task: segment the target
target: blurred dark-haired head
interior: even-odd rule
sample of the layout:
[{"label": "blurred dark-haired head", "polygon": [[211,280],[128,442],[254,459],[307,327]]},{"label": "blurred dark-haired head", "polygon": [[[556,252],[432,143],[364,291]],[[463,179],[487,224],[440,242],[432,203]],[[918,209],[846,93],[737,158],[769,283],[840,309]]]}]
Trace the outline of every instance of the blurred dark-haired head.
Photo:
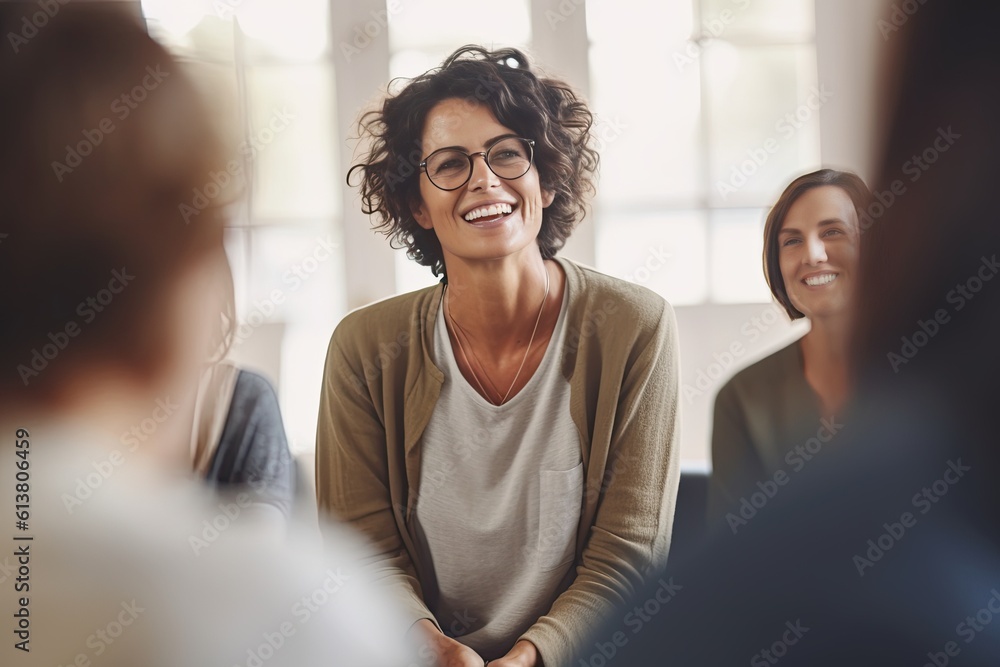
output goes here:
[{"label": "blurred dark-haired head", "polygon": [[[1000,296],[996,259],[1000,259],[1000,227],[996,204],[996,162],[1000,141],[1000,87],[1000,43],[992,36],[1000,11],[996,4],[929,3],[912,16],[897,46],[894,96],[886,100],[887,139],[881,172],[873,193],[904,189],[875,224],[869,243],[863,244],[862,261],[866,287],[859,296],[859,322],[856,342],[859,366],[868,377],[919,377],[925,373],[936,373],[963,397],[995,399],[999,356],[996,343]],[[890,353],[899,353],[907,346],[902,363],[890,358]]]},{"label": "blurred dark-haired head", "polygon": [[909,19],[894,46],[886,81],[892,85],[883,98],[886,139],[881,171],[872,193],[889,202],[888,193],[896,193],[862,245],[862,276],[865,287],[858,296],[855,341],[856,373],[866,394],[908,391],[928,396],[967,431],[964,437],[956,434],[951,446],[973,448],[975,461],[994,468],[999,463],[995,419],[1000,369],[1000,223],[997,212],[997,156],[1000,151],[1000,44],[994,33],[1000,19],[1000,6],[995,3],[948,3],[923,4]]}]

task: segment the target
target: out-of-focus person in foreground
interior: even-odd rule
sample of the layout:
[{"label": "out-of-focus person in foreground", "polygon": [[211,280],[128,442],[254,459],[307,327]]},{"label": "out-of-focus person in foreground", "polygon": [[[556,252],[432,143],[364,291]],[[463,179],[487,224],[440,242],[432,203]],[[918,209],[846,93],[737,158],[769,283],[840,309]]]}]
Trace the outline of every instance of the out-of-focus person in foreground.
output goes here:
[{"label": "out-of-focus person in foreground", "polygon": [[862,224],[862,255],[853,343],[857,389],[837,438],[754,509],[736,535],[722,531],[688,562],[672,563],[659,584],[651,586],[621,610],[616,620],[594,635],[582,657],[583,664],[764,665],[994,665],[1000,655],[1000,461],[996,420],[1000,371],[1000,233],[995,202],[1000,106],[1000,43],[993,34],[1000,21],[1000,4],[942,2],[921,4],[890,41],[882,92],[884,145],[872,191],[871,224]]},{"label": "out-of-focus person in foreground", "polygon": [[249,500],[246,493],[216,498],[190,472],[190,421],[176,414],[174,398],[194,387],[221,304],[208,297],[221,265],[223,212],[212,205],[187,226],[178,209],[225,159],[205,109],[177,61],[147,36],[130,3],[56,4],[56,13],[37,27],[35,2],[0,5],[0,91],[0,380],[0,542],[0,662],[4,665],[190,666],[195,665],[406,665],[399,647],[381,632],[395,617],[362,582],[353,565],[353,538],[344,535],[339,550],[322,558],[291,538],[286,544],[262,536],[240,517]]}]

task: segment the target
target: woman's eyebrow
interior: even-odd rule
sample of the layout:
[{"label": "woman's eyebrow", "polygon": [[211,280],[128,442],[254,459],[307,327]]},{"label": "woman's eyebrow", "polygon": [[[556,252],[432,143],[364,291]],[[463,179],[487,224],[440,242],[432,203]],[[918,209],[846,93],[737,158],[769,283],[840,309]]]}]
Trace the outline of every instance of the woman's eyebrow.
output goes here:
[{"label": "woman's eyebrow", "polygon": [[502,139],[515,137],[519,136],[513,133],[505,133],[500,135],[499,135],[488,140],[484,143],[484,146],[488,146]]},{"label": "woman's eyebrow", "polygon": [[[819,227],[823,227],[835,224],[846,224],[845,221],[838,218],[830,218],[822,220],[818,224]],[[785,227],[778,232],[778,236],[793,234],[800,234],[801,232],[796,228],[789,228]]]},{"label": "woman's eyebrow", "polygon": [[[518,135],[511,133],[506,133],[490,138],[483,143],[483,147],[489,146],[498,141],[506,138],[517,137]],[[452,146],[446,146],[434,149],[435,150],[430,152],[436,152],[440,150],[460,150],[468,153],[467,147],[459,145],[454,145]]]}]

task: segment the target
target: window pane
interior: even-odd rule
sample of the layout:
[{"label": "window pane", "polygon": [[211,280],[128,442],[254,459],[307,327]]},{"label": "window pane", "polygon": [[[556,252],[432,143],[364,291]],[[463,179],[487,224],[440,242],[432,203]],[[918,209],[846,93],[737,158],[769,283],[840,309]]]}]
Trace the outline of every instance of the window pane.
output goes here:
[{"label": "window pane", "polygon": [[814,3],[806,0],[701,0],[701,31],[705,36],[718,37],[723,33],[726,39],[732,39],[751,34],[755,38],[766,37],[773,40],[799,41],[812,39],[814,32]]},{"label": "window pane", "polygon": [[[613,2],[593,0],[586,3],[588,35],[593,43],[627,42],[633,48],[665,41],[670,42],[686,39],[691,34],[693,17],[691,0],[674,0],[658,1],[628,0]],[[641,50],[633,49],[631,58],[634,62]],[[627,21],[628,30],[623,30],[623,18]]]},{"label": "window pane", "polygon": [[328,223],[312,220],[299,229],[285,227],[267,228],[231,228],[226,230],[226,248],[233,271],[239,324],[230,357],[238,363],[265,372],[278,386],[283,419],[292,452],[307,451],[313,447],[323,364],[330,335],[336,323],[346,312],[346,299],[342,288],[343,258],[341,245],[329,249],[341,240],[323,231]]},{"label": "window pane", "polygon": [[711,298],[713,302],[724,303],[768,302],[771,296],[763,275],[762,263],[763,235],[763,221],[767,210],[759,209],[717,209],[710,213],[711,245]]},{"label": "window pane", "polygon": [[194,52],[204,57],[231,57],[235,19],[243,33],[243,47],[250,60],[273,59],[288,61],[311,61],[323,55],[328,50],[328,0],[287,0],[277,3],[272,0],[142,0],[142,9],[152,35],[181,53]]},{"label": "window pane", "polygon": [[645,214],[610,214],[601,216],[602,223],[598,225],[597,260],[598,268],[604,272],[640,284],[661,294],[673,305],[702,303],[707,295],[706,264],[706,233],[704,215],[697,210]]},{"label": "window pane", "polygon": [[333,99],[334,76],[333,67],[324,65],[302,65],[298,66],[255,66],[248,71],[251,123],[248,142],[241,147],[242,153],[255,155],[254,204],[254,219],[272,224],[295,218],[333,216],[340,204],[338,143],[332,138],[336,126]]},{"label": "window pane", "polygon": [[[652,237],[679,251],[669,262],[670,280],[662,269],[647,276],[650,286],[679,304],[761,302],[770,300],[760,265],[761,235],[764,212],[792,178],[819,166],[819,114],[830,93],[817,85],[813,3],[796,0],[673,0],[653,4],[627,0],[618,3],[588,2],[592,106],[598,119],[608,125],[602,144],[602,166],[596,218],[599,268],[623,276],[640,271]],[[628,17],[628,30],[621,30],[622,17]]]},{"label": "window pane", "polygon": [[[587,4],[588,33],[591,40],[590,56],[592,109],[598,115],[596,132],[602,161],[600,195],[604,203],[653,204],[680,200],[687,208],[704,196],[700,144],[700,95],[699,68],[687,41],[691,26],[691,8],[689,2],[670,2],[650,4],[593,2]],[[621,30],[620,21],[623,14],[643,17],[629,23],[629,30]]]},{"label": "window pane", "polygon": [[780,46],[741,48],[717,40],[706,47],[702,56],[706,69],[710,147],[711,202],[717,206],[766,206],[792,178],[819,164],[819,109],[828,95],[816,85],[815,50],[813,46]]},{"label": "window pane", "polygon": [[280,371],[280,407],[291,452],[297,454],[313,450],[315,446],[317,416],[319,412],[320,389],[323,384],[324,364],[333,327],[304,326],[292,324],[284,328],[281,344]]},{"label": "window pane", "polygon": [[[413,49],[408,49],[393,53],[390,57],[390,80],[398,77],[407,78],[412,78],[440,65],[447,54],[434,53]],[[393,92],[397,92],[394,87]]]},{"label": "window pane", "polygon": [[[224,39],[227,33],[231,40],[232,28],[231,23],[211,14],[206,14],[204,3],[200,0],[141,0],[141,9],[151,36],[169,48],[175,53],[186,55],[196,50],[213,51],[210,46],[215,40]],[[222,51],[231,54],[233,50],[223,48]],[[203,30],[198,30],[200,24],[204,20]]]},{"label": "window pane", "polygon": [[[704,196],[700,143],[700,91],[697,66],[679,68],[672,59],[673,50],[663,45],[643,52],[643,70],[655,75],[655,84],[634,74],[622,75],[636,66],[634,51],[627,48],[625,43],[609,43],[591,47],[592,98],[597,116],[595,126],[596,144],[602,159],[600,189],[601,201],[613,204],[626,203],[633,205],[679,202],[688,207]],[[674,42],[674,49],[682,49],[682,42]]]},{"label": "window pane", "polygon": [[249,301],[248,296],[249,285],[247,279],[249,272],[248,262],[249,258],[249,236],[245,228],[237,228],[229,227],[225,229],[224,243],[226,252],[230,265],[234,283],[234,294],[237,319],[241,314],[245,315],[247,310],[246,305]]},{"label": "window pane", "polygon": [[[270,0],[228,0],[236,6],[233,11],[245,36],[245,46],[247,57],[251,62],[262,58],[301,62],[312,61],[322,56],[328,49],[328,12],[329,0],[284,0],[277,2]],[[214,5],[223,5],[227,0],[215,0]]]},{"label": "window pane", "polygon": [[330,325],[346,312],[346,302],[340,285],[343,279],[343,253],[340,236],[332,233],[324,221],[310,221],[294,227],[260,227],[242,232],[251,234],[245,252],[249,255],[244,273],[236,273],[241,267],[234,265],[234,273],[238,285],[245,284],[245,288],[237,291],[243,298],[236,304],[239,321],[283,321],[301,324]]},{"label": "window pane", "polygon": [[[529,44],[531,39],[530,18],[527,0],[511,0],[496,6],[486,16],[482,5],[466,0],[408,0],[396,4],[397,11],[388,12],[390,54],[409,49],[427,51],[437,60],[436,65],[447,55],[462,44],[479,44],[486,47],[523,46]],[[413,76],[412,72],[404,75]]]}]

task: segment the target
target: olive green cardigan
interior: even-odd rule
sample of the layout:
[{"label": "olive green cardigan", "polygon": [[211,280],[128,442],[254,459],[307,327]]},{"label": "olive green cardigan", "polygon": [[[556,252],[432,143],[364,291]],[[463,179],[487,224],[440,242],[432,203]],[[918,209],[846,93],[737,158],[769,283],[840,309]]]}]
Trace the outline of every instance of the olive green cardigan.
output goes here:
[{"label": "olive green cardigan", "polygon": [[[661,297],[646,289],[563,259],[557,259],[566,274],[568,333],[559,368],[571,386],[571,414],[580,434],[585,483],[574,569],[550,610],[521,636],[536,645],[547,667],[565,665],[576,648],[585,644],[602,619],[635,592],[648,572],[666,563],[679,476],[678,343],[673,310]],[[414,622],[424,618],[437,622],[425,603],[421,582],[433,581],[429,564],[417,562],[412,517],[419,491],[422,435],[439,395],[444,376],[432,360],[434,324],[442,294],[441,284],[375,303],[346,315],[333,334],[326,359],[317,432],[316,469],[319,512],[344,520],[369,539],[374,551],[365,568],[383,584],[392,588],[400,606]]]}]

